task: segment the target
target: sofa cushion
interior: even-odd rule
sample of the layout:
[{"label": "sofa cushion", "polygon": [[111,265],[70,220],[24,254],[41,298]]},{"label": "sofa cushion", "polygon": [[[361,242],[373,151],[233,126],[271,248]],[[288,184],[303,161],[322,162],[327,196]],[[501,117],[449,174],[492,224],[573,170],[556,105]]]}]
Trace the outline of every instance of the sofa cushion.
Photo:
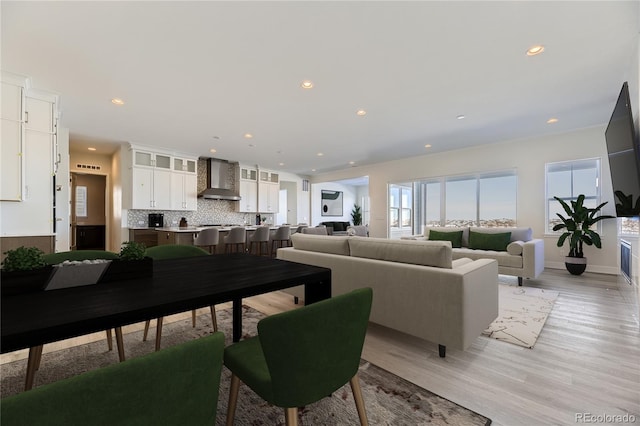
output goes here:
[{"label": "sofa cushion", "polygon": [[511,255],[522,255],[523,251],[524,242],[522,241],[513,241],[507,245],[507,252]]},{"label": "sofa cushion", "polygon": [[349,237],[347,236],[333,236],[306,234],[295,233],[291,237],[294,249],[334,254],[350,256]]},{"label": "sofa cushion", "polygon": [[469,227],[426,227],[424,233],[425,238],[429,239],[430,231],[432,230],[440,232],[447,232],[462,231],[462,244],[461,242],[462,247],[468,247]]},{"label": "sofa cushion", "polygon": [[402,240],[391,240],[379,238],[355,237],[354,235],[349,241],[351,256],[397,262],[452,269],[452,250],[450,241],[424,241]]},{"label": "sofa cushion", "polygon": [[428,240],[435,241],[450,241],[453,248],[460,248],[462,245],[462,237],[463,231],[461,230],[455,231],[449,231],[445,232],[434,230],[430,230]]},{"label": "sofa cushion", "polygon": [[530,241],[533,237],[532,229],[524,227],[516,227],[496,228],[492,228],[470,227],[469,230],[473,232],[482,233],[502,233],[511,232],[510,242],[517,241],[521,241],[525,242]]},{"label": "sofa cushion", "polygon": [[453,251],[453,259],[469,258],[474,260],[485,259],[493,259],[497,261],[499,266],[511,268],[523,268],[523,256],[519,255],[510,255],[508,252],[504,251],[476,250],[462,247]]},{"label": "sofa cushion", "polygon": [[474,249],[500,251],[506,251],[507,245],[509,244],[511,236],[511,232],[495,233],[482,233],[470,231],[469,236],[469,249]]}]

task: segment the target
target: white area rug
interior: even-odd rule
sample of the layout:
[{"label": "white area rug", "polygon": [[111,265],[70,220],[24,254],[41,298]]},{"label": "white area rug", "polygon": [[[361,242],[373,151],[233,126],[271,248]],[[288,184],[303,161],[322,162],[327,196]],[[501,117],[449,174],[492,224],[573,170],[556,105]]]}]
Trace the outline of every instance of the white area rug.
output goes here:
[{"label": "white area rug", "polygon": [[533,347],[558,296],[559,292],[529,287],[510,285],[499,283],[499,317],[483,332],[484,336],[507,342],[528,348]]}]

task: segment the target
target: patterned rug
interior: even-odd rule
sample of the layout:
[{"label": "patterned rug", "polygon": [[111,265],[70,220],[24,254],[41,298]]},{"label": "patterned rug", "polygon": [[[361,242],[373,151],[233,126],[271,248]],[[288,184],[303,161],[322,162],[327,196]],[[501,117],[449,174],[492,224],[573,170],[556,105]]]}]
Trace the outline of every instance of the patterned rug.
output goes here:
[{"label": "patterned rug", "polygon": [[535,288],[499,283],[499,317],[481,334],[485,336],[528,348],[533,348],[558,295],[559,292]]},{"label": "patterned rug", "polygon": [[[491,420],[430,392],[363,360],[361,364],[359,376],[369,423],[375,425],[491,425]],[[96,342],[44,354],[40,369],[36,375],[35,387],[117,362],[117,351],[108,352],[105,339]],[[350,387],[348,384],[323,400],[300,409],[300,425],[339,425],[358,424],[358,418]],[[235,425],[284,425],[284,410],[267,404],[244,384],[240,389]],[[190,318],[163,325],[162,347],[166,347],[211,333],[211,317],[203,314],[198,317],[196,328],[192,328]],[[3,397],[23,391],[26,359],[0,365],[1,383],[0,392]],[[142,342],[142,331],[127,333],[124,337],[126,357],[130,358],[152,352],[154,348],[153,337],[146,342]],[[218,407],[217,424],[221,425],[225,423],[230,374],[227,368],[223,369]],[[265,315],[245,305],[243,315],[243,332],[244,336],[256,335],[256,323]],[[231,310],[219,310],[217,314],[219,328],[228,337],[231,333]],[[155,328],[151,328],[150,334],[155,337]],[[230,344],[229,336],[226,344]]]}]

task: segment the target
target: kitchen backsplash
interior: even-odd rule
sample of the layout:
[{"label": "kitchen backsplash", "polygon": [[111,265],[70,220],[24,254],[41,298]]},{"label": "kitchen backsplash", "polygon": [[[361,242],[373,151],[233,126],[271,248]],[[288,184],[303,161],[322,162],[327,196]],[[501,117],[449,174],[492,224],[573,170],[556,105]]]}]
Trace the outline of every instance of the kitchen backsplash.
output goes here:
[{"label": "kitchen backsplash", "polygon": [[[173,226],[177,226],[183,216],[191,227],[204,224],[218,224],[251,225],[255,224],[255,215],[248,213],[240,213],[235,211],[237,201],[211,200],[198,198],[197,203],[197,211],[167,211],[145,210],[129,210],[127,216],[128,227],[146,227],[148,224],[148,213],[164,213],[164,225],[168,227]],[[267,223],[274,224],[274,214],[263,214],[261,215],[266,218]]]}]

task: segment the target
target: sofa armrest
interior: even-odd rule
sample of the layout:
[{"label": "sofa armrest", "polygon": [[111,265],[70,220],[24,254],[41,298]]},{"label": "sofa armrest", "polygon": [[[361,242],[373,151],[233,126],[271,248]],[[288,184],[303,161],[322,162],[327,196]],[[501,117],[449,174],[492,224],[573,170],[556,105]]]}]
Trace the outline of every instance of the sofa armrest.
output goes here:
[{"label": "sofa armrest", "polygon": [[544,269],[544,240],[540,239],[533,239],[524,243],[522,256],[523,258],[523,278],[535,278],[540,275]]}]

